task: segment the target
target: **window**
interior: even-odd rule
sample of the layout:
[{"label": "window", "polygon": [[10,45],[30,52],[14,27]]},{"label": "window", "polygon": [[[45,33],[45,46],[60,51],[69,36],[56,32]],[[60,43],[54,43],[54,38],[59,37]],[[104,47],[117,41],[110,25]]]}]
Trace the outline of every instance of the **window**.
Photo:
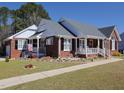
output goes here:
[{"label": "window", "polygon": [[80,39],[79,42],[80,47],[79,45],[80,48],[85,48],[85,46],[84,39]]},{"label": "window", "polygon": [[46,39],[46,45],[53,45],[53,37]]},{"label": "window", "polygon": [[27,40],[17,40],[16,43],[16,47],[18,50],[22,50],[26,49],[27,42],[25,41]]},{"label": "window", "polygon": [[18,40],[15,40],[15,49],[18,49]]},{"label": "window", "polygon": [[93,40],[91,38],[88,43],[89,47],[89,48],[93,48]]},{"label": "window", "polygon": [[72,43],[71,39],[64,39],[64,51],[71,51],[72,47],[70,46],[72,46],[71,42]]},{"label": "window", "polygon": [[115,50],[115,41],[116,40],[112,39],[112,50]]},{"label": "window", "polygon": [[37,39],[33,39],[33,47],[37,47]]}]

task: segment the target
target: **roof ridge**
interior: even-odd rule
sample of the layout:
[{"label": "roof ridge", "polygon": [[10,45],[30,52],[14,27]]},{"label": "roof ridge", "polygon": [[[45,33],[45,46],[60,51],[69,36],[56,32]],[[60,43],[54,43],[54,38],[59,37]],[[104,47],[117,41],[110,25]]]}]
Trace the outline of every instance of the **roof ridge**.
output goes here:
[{"label": "roof ridge", "polygon": [[106,26],[98,28],[99,29],[108,28],[113,27],[113,28],[117,25],[109,25],[111,26]]}]

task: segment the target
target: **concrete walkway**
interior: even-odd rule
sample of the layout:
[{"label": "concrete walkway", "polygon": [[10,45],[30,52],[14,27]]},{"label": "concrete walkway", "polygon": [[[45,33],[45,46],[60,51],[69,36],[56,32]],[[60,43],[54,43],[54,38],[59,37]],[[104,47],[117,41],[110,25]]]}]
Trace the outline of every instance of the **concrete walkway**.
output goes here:
[{"label": "concrete walkway", "polygon": [[0,58],[0,61],[5,61],[5,58]]},{"label": "concrete walkway", "polygon": [[6,79],[4,79],[0,80],[0,89],[6,88],[9,87],[20,84],[26,83],[32,81],[34,81],[40,79],[44,79],[45,78],[54,76],[69,72],[76,71],[78,70],[87,68],[96,66],[105,64],[114,62],[119,61],[122,59],[118,59],[112,58],[113,59],[103,60],[102,60],[98,62],[92,62],[90,63],[77,65],[69,67],[62,68],[53,70],[40,72],[32,74],[24,75],[10,78]]}]

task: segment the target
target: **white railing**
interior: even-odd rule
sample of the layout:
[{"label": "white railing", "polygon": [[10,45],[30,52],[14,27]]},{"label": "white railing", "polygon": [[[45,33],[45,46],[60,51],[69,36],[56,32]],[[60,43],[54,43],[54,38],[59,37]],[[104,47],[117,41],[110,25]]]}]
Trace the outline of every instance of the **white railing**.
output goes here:
[{"label": "white railing", "polygon": [[87,48],[87,54],[97,54],[98,52],[97,53],[98,49],[96,48]]},{"label": "white railing", "polygon": [[103,56],[104,56],[105,52],[105,50],[100,48],[99,49],[99,54]]},{"label": "white railing", "polygon": [[33,52],[37,52],[37,47],[33,47]]},{"label": "white railing", "polygon": [[105,49],[105,53],[107,57],[108,56],[109,58],[110,54],[110,50],[109,49]]},{"label": "white railing", "polygon": [[84,48],[78,48],[77,51],[78,54],[86,54],[86,49]]},{"label": "white railing", "polygon": [[87,48],[87,52],[85,48],[79,48],[77,52],[79,54],[87,54],[85,53],[90,54],[97,54],[98,52],[97,53],[98,49],[96,48]]},{"label": "white railing", "polygon": [[105,50],[100,48],[87,48],[87,52],[85,48],[79,48],[77,52],[79,54],[87,54],[85,53],[90,54],[99,54],[103,56],[105,55]]}]

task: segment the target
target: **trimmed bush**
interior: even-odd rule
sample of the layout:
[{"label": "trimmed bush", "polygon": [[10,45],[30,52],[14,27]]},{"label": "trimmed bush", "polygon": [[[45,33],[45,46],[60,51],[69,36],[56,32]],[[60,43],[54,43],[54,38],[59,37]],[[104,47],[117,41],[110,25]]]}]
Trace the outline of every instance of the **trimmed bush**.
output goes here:
[{"label": "trimmed bush", "polygon": [[119,51],[114,51],[113,53],[112,51],[112,56],[121,56],[121,53],[117,52]]},{"label": "trimmed bush", "polygon": [[31,64],[29,64],[24,67],[26,68],[33,68],[33,65]]},{"label": "trimmed bush", "polygon": [[8,55],[5,59],[5,62],[9,62],[9,58]]}]

